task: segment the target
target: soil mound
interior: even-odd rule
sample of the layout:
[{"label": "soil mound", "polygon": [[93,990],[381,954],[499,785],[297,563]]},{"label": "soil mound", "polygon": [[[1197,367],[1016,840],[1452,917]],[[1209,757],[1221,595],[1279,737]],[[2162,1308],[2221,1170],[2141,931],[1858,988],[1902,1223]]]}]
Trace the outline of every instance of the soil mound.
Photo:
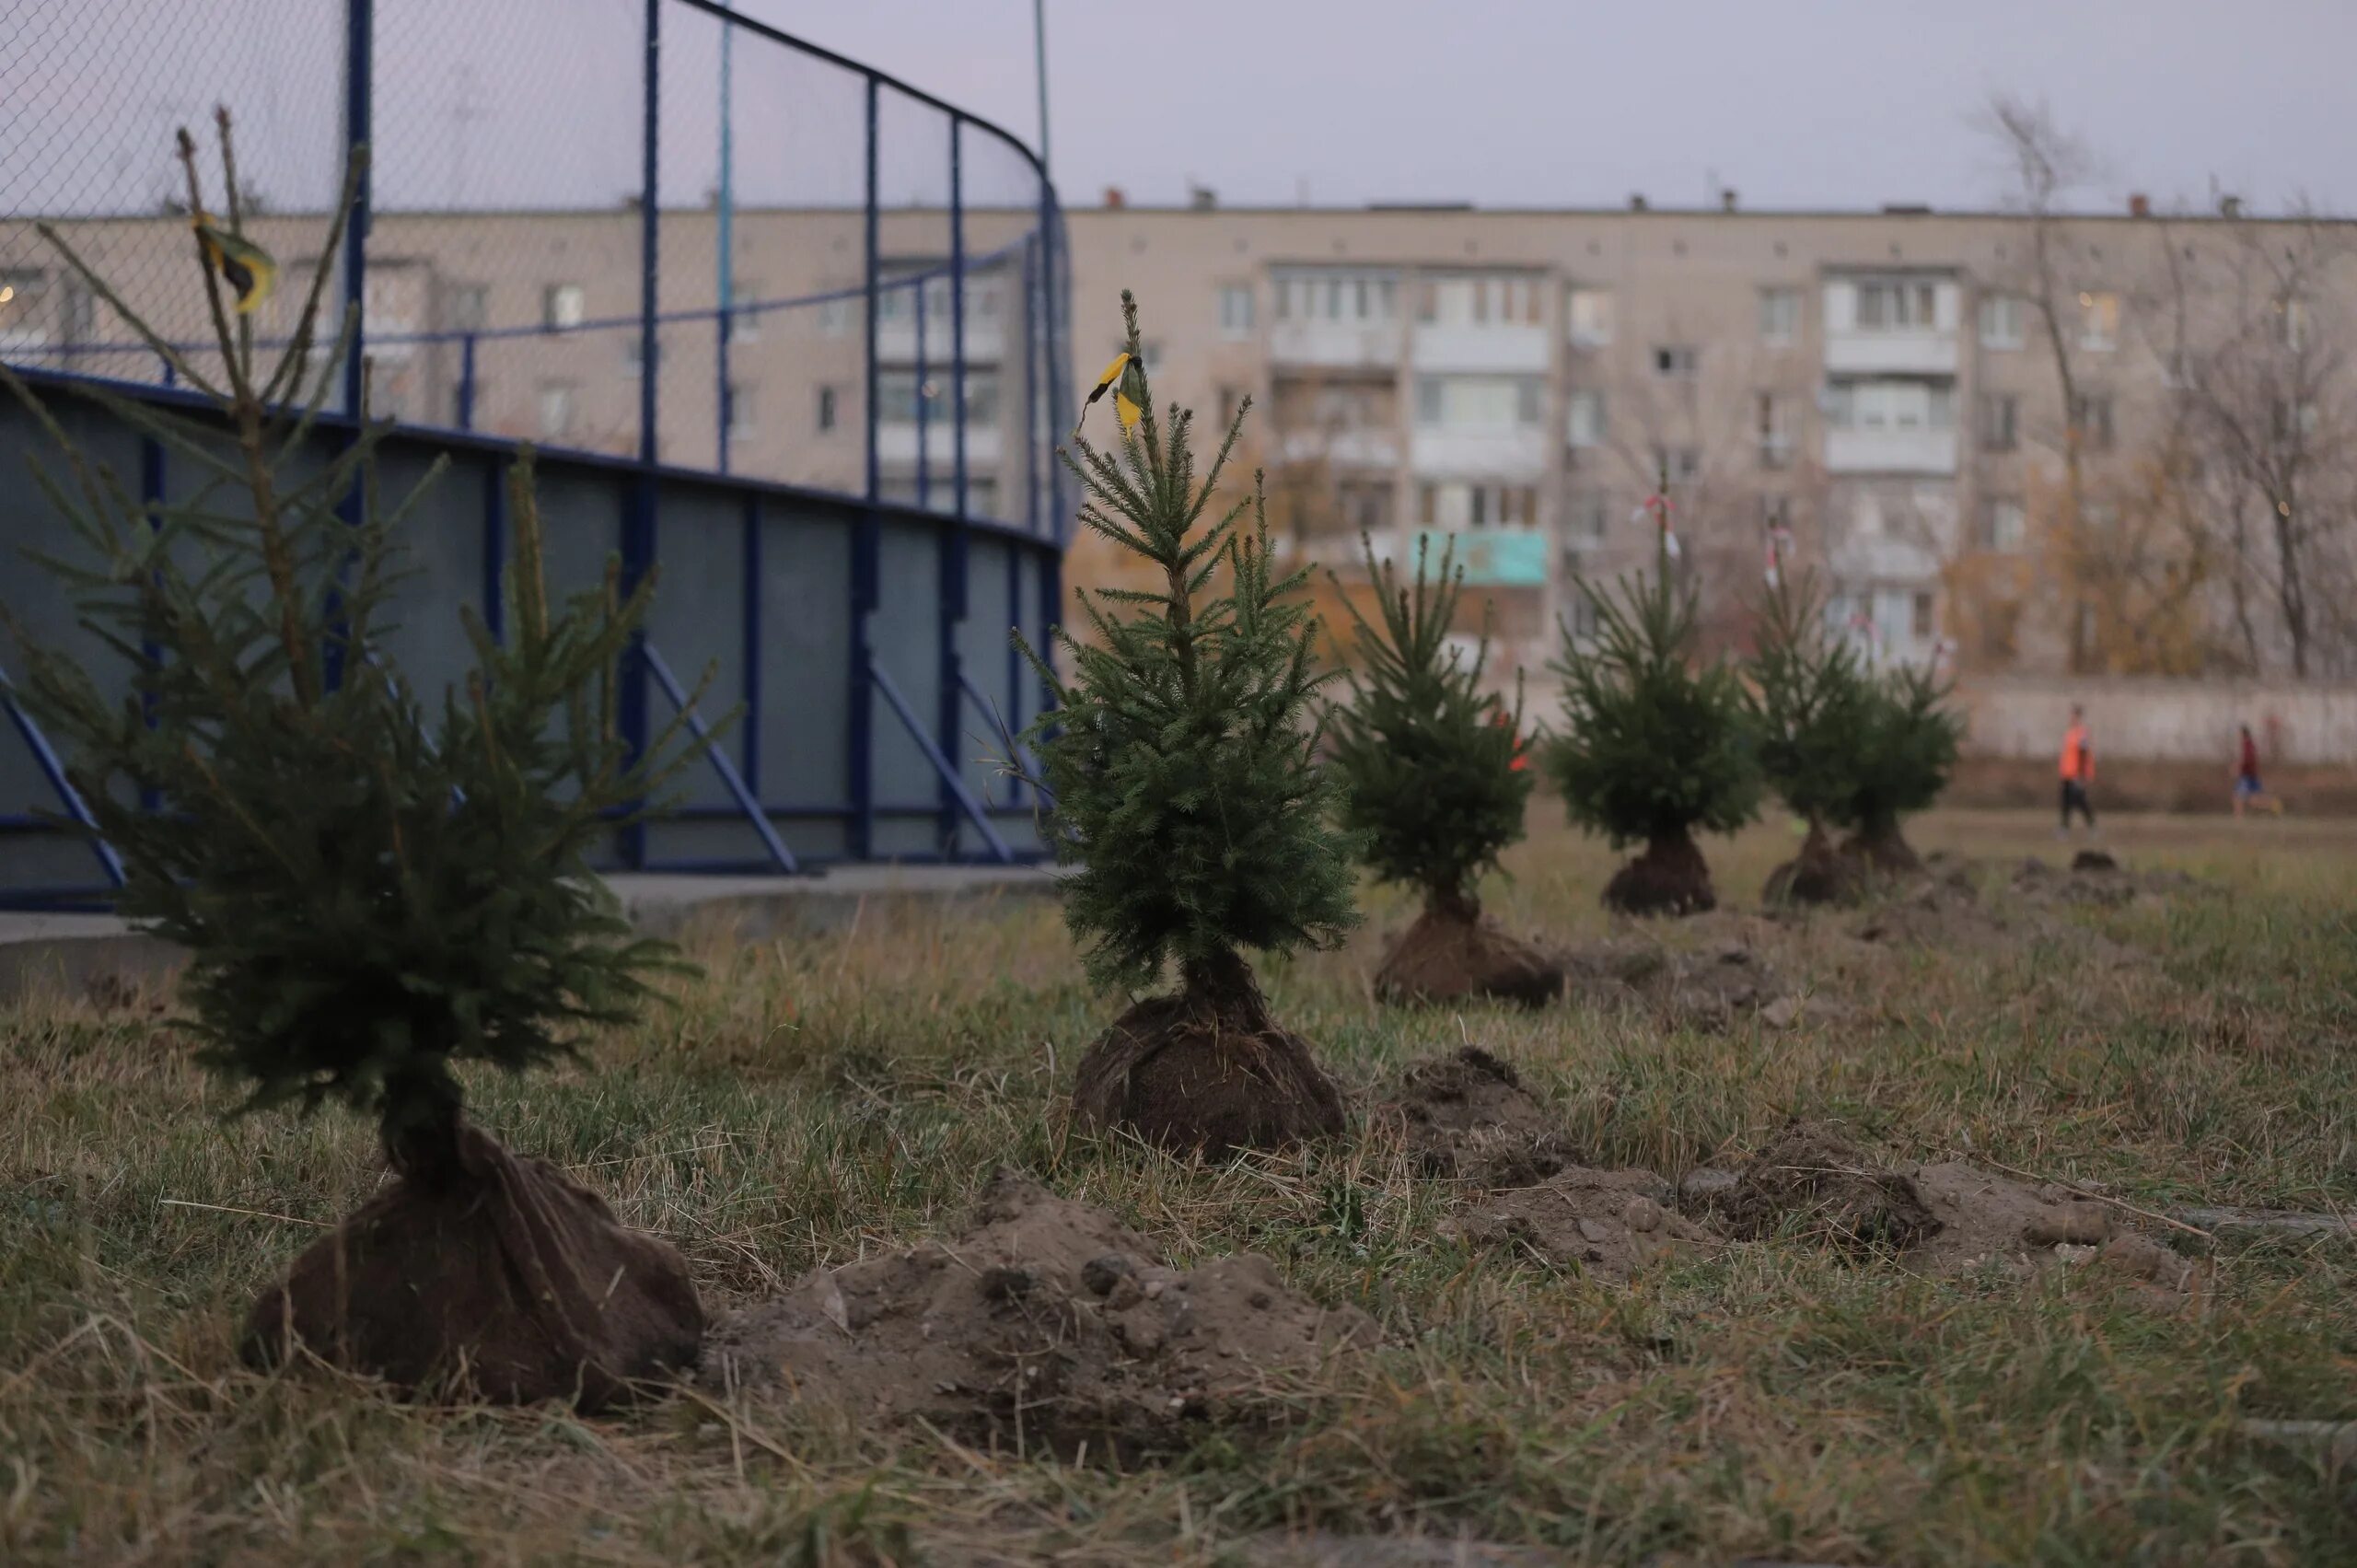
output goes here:
[{"label": "soil mound", "polygon": [[2183,1295],[2199,1288],[2199,1272],[2193,1262],[2136,1230],[2125,1212],[2052,1185],[2038,1189],[1965,1161],[1949,1161],[1913,1167],[1908,1177],[1942,1228],[1910,1254],[1910,1263],[1938,1276],[1966,1273],[1991,1265],[2023,1275],[2051,1267],[2090,1265],[2148,1285],[2164,1296]]},{"label": "soil mound", "polygon": [[1744,1015],[1789,998],[1790,990],[1756,947],[1740,939],[1723,940],[1701,951],[1677,950],[1641,935],[1598,939],[1574,946],[1564,957],[1568,972],[1585,988],[1640,1000],[1653,1005],[1670,1022],[1701,1029],[1723,1029]]},{"label": "soil mound", "polygon": [[1727,1186],[1704,1194],[1701,1202],[1736,1237],[1754,1241],[1791,1230],[1840,1248],[1863,1250],[1903,1250],[1936,1235],[1941,1225],[1907,1176],[1875,1165],[1834,1125],[1794,1121]]},{"label": "soil mound", "polygon": [[1267,1259],[1252,1253],[1214,1260],[1184,1273],[1167,1266],[1146,1240],[1105,1212],[1060,1198],[1004,1170],[995,1175],[964,1236],[810,1274],[782,1297],[733,1315],[712,1333],[701,1380],[718,1388],[772,1388],[803,1402],[836,1406],[867,1426],[924,1422],[970,1442],[1138,1452],[1168,1446],[1190,1419],[1275,1419],[1279,1399],[1334,1356],[1375,1343],[1375,1323],[1353,1307],[1327,1310],[1286,1289]]},{"label": "soil mound", "polygon": [[2143,898],[2161,898],[2196,889],[2200,885],[2187,873],[2172,870],[2136,872],[2123,867],[2107,852],[2082,849],[2066,871],[2035,857],[2025,858],[2014,875],[2013,890],[2027,901],[2040,905],[2070,904],[2119,907]]},{"label": "soil mound", "polygon": [[1683,832],[1652,840],[1643,853],[1621,866],[1608,881],[1601,899],[1608,909],[1631,915],[1686,915],[1715,909],[1716,900],[1707,863],[1689,835]]},{"label": "soil mound", "polygon": [[1492,921],[1462,912],[1427,908],[1388,950],[1375,978],[1374,990],[1378,999],[1394,1004],[1434,1004],[1491,997],[1537,1006],[1558,999],[1564,987],[1563,965],[1535,947],[1508,935]]},{"label": "soil mound", "polygon": [[1485,1051],[1467,1045],[1452,1055],[1413,1064],[1403,1073],[1397,1087],[1375,1107],[1374,1117],[1399,1124],[1407,1148],[1426,1176],[1468,1180],[1486,1188],[1530,1184],[1564,1168],[1578,1157],[1573,1144],[1543,1105],[1523,1088],[1512,1066]]},{"label": "soil mound", "polygon": [[1960,870],[1919,883],[1862,913],[1853,933],[1862,941],[1892,946],[1915,946],[1965,952],[1986,952],[2009,944],[2014,937],[2005,922],[1980,903],[1968,873]]},{"label": "soil mound", "polygon": [[429,1389],[510,1404],[563,1398],[592,1412],[627,1395],[633,1383],[695,1365],[705,1320],[682,1256],[665,1240],[621,1226],[603,1200],[545,1161],[517,1156],[475,1128],[460,1125],[456,1139],[457,1173],[436,1183],[403,1176],[297,1257],[286,1276],[254,1305],[241,1337],[241,1353],[251,1365],[275,1365],[296,1345],[339,1369],[386,1379],[407,1394]]},{"label": "soil mound", "polygon": [[1573,1267],[1622,1283],[1639,1269],[1664,1258],[1697,1252],[1711,1245],[1708,1234],[1676,1211],[1671,1185],[1653,1172],[1638,1169],[1604,1170],[1572,1167],[1558,1171],[1540,1183],[1492,1194],[1442,1225],[1442,1233],[1475,1243],[1528,1250],[1559,1266]]},{"label": "soil mound", "polygon": [[1307,1042],[1275,1024],[1244,961],[1229,954],[1224,963],[1190,974],[1180,993],[1137,1002],[1090,1046],[1078,1066],[1072,1107],[1077,1123],[1093,1132],[1126,1131],[1178,1153],[1275,1148],[1342,1132],[1345,1121],[1341,1093],[1319,1067]]}]

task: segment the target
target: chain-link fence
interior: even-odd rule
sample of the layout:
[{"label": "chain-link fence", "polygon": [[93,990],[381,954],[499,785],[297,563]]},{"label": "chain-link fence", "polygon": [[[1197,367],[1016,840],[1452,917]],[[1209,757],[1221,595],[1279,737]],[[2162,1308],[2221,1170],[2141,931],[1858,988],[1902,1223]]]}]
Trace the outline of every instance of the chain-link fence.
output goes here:
[{"label": "chain-link fence", "polygon": [[[315,269],[332,268],[331,297],[360,307],[370,411],[403,423],[822,489],[1051,532],[1060,232],[1054,195],[1028,150],[993,125],[701,0],[17,0],[0,32],[0,358],[32,368],[137,383],[168,382],[170,369],[83,285],[34,228],[47,221],[199,368],[211,348],[171,134],[185,125],[208,141],[216,103],[234,114],[249,232],[281,262],[281,285],[256,324],[264,343],[290,331]],[[365,229],[337,254],[321,254],[349,146],[368,144]]]},{"label": "chain-link fence", "polygon": [[[357,353],[323,369],[331,412],[302,437],[329,450],[357,411],[398,422],[379,455],[396,477],[448,470],[407,526],[408,576],[389,651],[427,692],[461,675],[455,611],[471,604],[496,632],[510,531],[505,484],[524,441],[539,449],[537,495],[553,581],[586,587],[615,559],[628,583],[659,569],[661,585],[617,702],[623,738],[642,742],[704,668],[740,720],[661,820],[618,834],[612,865],[671,870],[784,870],[849,858],[1016,859],[1041,851],[1034,794],[994,763],[1045,699],[1007,631],[1043,645],[1062,598],[1055,436],[1073,412],[1061,373],[1069,270],[1055,196],[1029,151],[987,122],[703,0],[0,0],[0,356],[47,395],[101,382],[164,400],[174,372],[38,231],[46,225],[200,376],[215,352],[172,134],[183,124],[209,145],[215,102],[234,116],[244,232],[278,261],[279,286],[252,321],[263,346],[290,334],[313,281],[359,326]],[[13,699],[0,668],[0,703],[26,744],[0,733],[0,905],[100,897],[82,845],[41,814],[75,805],[59,761]],[[29,636],[75,648],[87,637],[22,553],[70,548],[71,529],[30,485],[0,480],[0,604]],[[84,401],[63,395],[50,408],[142,504],[185,499],[194,466]],[[0,472],[18,476],[47,437],[0,398]],[[332,216],[354,147],[369,149],[356,224],[335,244]]]}]

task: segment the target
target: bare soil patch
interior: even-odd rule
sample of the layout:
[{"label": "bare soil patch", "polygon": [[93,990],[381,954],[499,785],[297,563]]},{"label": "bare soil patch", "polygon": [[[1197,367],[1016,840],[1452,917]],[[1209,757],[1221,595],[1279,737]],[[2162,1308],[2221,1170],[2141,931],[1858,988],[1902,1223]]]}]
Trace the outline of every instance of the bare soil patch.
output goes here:
[{"label": "bare soil patch", "polygon": [[1596,1169],[1573,1167],[1563,1168],[1536,1185],[1492,1193],[1443,1225],[1443,1234],[1479,1243],[1525,1249],[1558,1266],[1573,1267],[1621,1283],[1641,1268],[1668,1257],[1699,1253],[1714,1243],[1710,1233],[1678,1212],[1671,1185],[1654,1172],[1641,1169]]},{"label": "bare soil patch", "polygon": [[1273,1420],[1329,1359],[1375,1343],[1376,1324],[1356,1307],[1324,1308],[1287,1289],[1266,1257],[1239,1253],[1180,1272],[1109,1212],[1059,1198],[1036,1183],[1003,1171],[993,1178],[970,1227],[959,1237],[813,1273],[782,1297],[734,1314],[708,1337],[702,1378],[710,1388],[761,1390],[847,1411],[864,1425],[896,1426],[922,1421],[971,1443],[1142,1453],[1170,1446],[1192,1420]]},{"label": "bare soil patch", "polygon": [[1577,1162],[1578,1150],[1546,1107],[1525,1088],[1512,1065],[1488,1052],[1469,1045],[1447,1056],[1419,1063],[1403,1072],[1396,1086],[1374,1104],[1370,1120],[1397,1123],[1409,1151],[1424,1175],[1469,1181],[1485,1188],[1527,1185]]},{"label": "bare soil patch", "polygon": [[1388,949],[1374,980],[1375,993],[1383,1001],[1400,1005],[1430,1005],[1484,998],[1517,1002],[1533,1007],[1556,1000],[1563,992],[1564,970],[1561,960],[1513,935],[1475,910],[1428,907]]}]

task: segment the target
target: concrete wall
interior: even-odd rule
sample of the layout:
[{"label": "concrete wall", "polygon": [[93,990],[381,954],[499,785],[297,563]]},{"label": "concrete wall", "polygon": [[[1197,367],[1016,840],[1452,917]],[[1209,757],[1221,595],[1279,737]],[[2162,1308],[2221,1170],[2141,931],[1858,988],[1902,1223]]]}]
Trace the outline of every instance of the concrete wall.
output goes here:
[{"label": "concrete wall", "polygon": [[2357,684],[2177,680],[2131,678],[2084,679],[1979,679],[1958,691],[1956,699],[1970,717],[1965,752],[1974,758],[2053,761],[2073,702],[2084,706],[2099,766],[2112,761],[2211,762],[2223,772],[2233,760],[2239,725],[2249,724],[2269,766],[2357,766]]}]

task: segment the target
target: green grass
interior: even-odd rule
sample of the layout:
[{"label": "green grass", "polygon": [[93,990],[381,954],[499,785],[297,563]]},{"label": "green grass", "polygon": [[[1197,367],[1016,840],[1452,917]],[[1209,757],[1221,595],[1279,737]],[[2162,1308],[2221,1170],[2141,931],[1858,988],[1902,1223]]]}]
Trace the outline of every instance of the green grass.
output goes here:
[{"label": "green grass", "polygon": [[[900,1558],[904,1537],[935,1562],[1212,1562],[1254,1533],[1290,1528],[1471,1535],[1604,1562],[1723,1562],[1746,1555],[1854,1562],[2312,1562],[2357,1561],[2357,1478],[2239,1434],[2246,1417],[2357,1418],[2357,1249],[2331,1243],[2219,1245],[2214,1289],[2176,1312],[2096,1274],[1939,1283],[1783,1241],[1743,1246],[1612,1286],[1436,1239],[1454,1198],[1381,1136],[1293,1156],[1198,1167],[1071,1137],[1060,1112],[1074,1062],[1115,1005],[1085,989],[1052,908],[1014,902],[986,918],[877,917],[844,937],[789,945],[698,944],[708,972],[645,1026],[593,1043],[594,1070],[474,1084],[478,1117],[517,1147],[577,1167],[631,1221],[679,1240],[719,1310],[810,1270],[957,1226],[983,1173],[1003,1163],[1119,1212],[1182,1261],[1253,1248],[1309,1295],[1375,1313],[1387,1342],[1276,1430],[1210,1429],[1163,1466],[1122,1471],[853,1428],[824,1412],[678,1399],[597,1421],[556,1411],[427,1410],[313,1378],[258,1378],[237,1366],[231,1335],[256,1290],[378,1179],[366,1130],[349,1116],[220,1121],[227,1100],[152,1016],[56,1001],[0,1016],[0,1561],[35,1562],[864,1562]],[[1882,953],[1817,925],[1786,939],[1777,961],[1856,1009],[1834,1025],[1696,1035],[1614,1009],[1394,1015],[1367,1002],[1364,978],[1407,904],[1380,891],[1353,947],[1264,970],[1276,1007],[1357,1091],[1410,1060],[1469,1040],[1514,1060],[1598,1161],[1681,1171],[1756,1147],[1791,1113],[1842,1115],[1900,1157],[1969,1153],[2044,1175],[2101,1181],[2127,1201],[2357,1207],[2357,839],[2343,825],[2151,821],[2107,824],[2108,841],[2139,865],[2182,865],[2227,891],[2080,917],[2154,957],[2125,970],[2075,963],[2066,945]],[[1509,924],[1573,937],[1600,930],[1604,848],[1546,826],[1490,899]],[[2058,852],[2041,818],[1954,814],[1917,825],[1917,844],[1996,857]],[[1746,905],[1790,841],[1779,827],[1709,844],[1724,898]],[[1667,924],[1664,941],[1701,942],[1711,930]]]}]

